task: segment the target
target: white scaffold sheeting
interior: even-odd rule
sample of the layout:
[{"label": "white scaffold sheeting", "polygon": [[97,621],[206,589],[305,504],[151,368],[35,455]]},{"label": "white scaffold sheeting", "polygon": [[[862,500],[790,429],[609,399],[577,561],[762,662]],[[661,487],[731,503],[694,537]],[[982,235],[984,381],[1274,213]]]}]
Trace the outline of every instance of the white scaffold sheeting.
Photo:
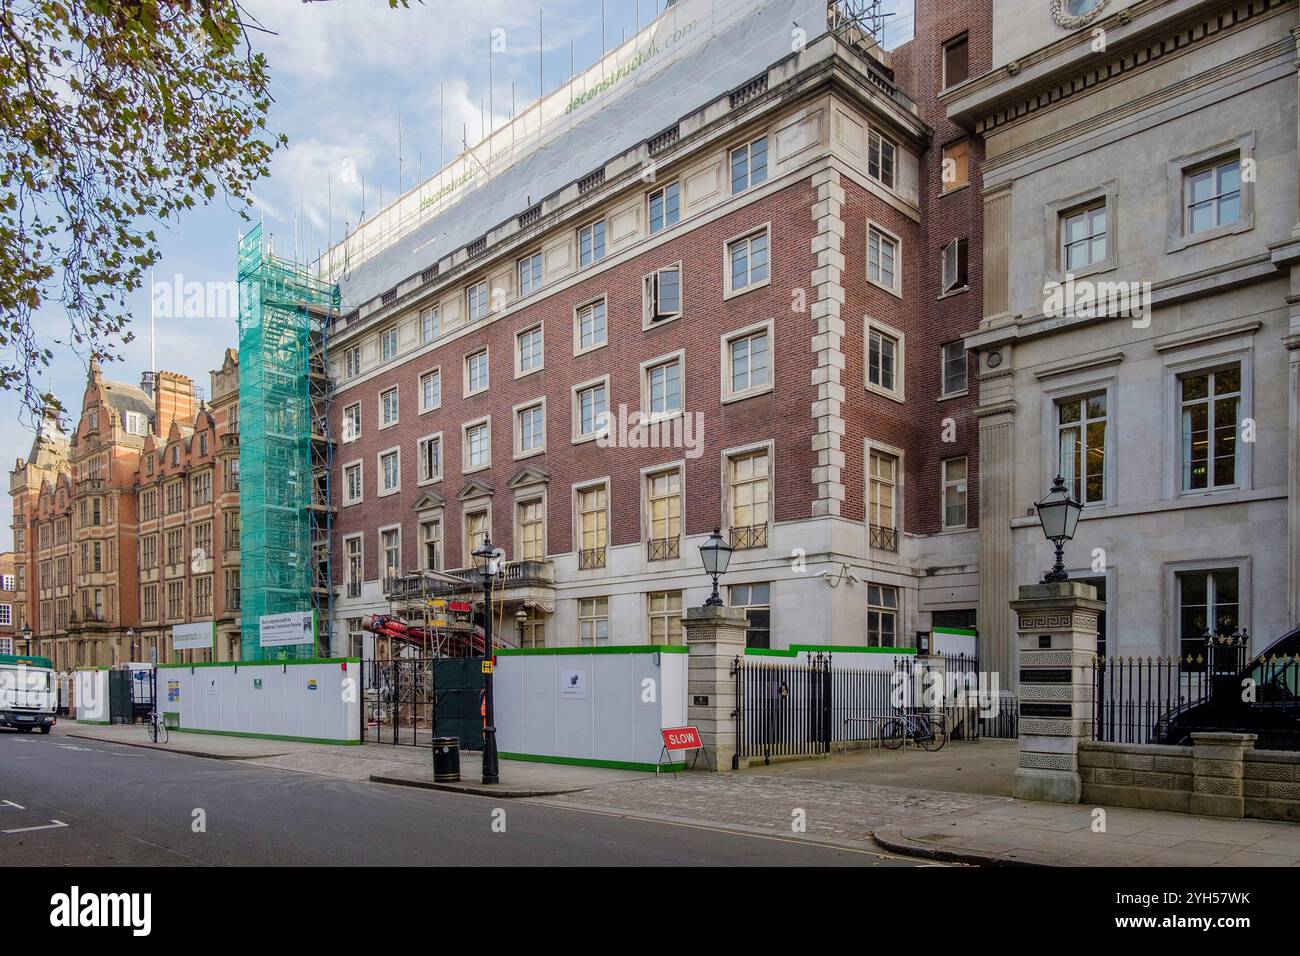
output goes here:
[{"label": "white scaffold sheeting", "polygon": [[514,122],[495,131],[490,138],[366,222],[330,251],[324,277],[339,280],[345,312],[384,292],[605,163],[795,52],[798,39],[808,44],[827,32],[827,0],[682,0],[571,83],[530,106]]}]

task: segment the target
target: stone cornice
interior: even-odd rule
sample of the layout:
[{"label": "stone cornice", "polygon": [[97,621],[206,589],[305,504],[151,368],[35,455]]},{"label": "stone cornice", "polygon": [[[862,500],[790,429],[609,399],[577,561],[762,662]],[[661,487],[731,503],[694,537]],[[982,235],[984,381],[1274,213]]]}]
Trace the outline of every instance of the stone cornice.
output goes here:
[{"label": "stone cornice", "polygon": [[[1293,0],[1143,0],[1022,58],[964,84],[940,97],[952,121],[982,134],[1098,86],[1151,67],[1155,63],[1185,53],[1203,41],[1291,5]],[[1104,59],[1092,51],[1093,28],[1105,29],[1108,43]]]},{"label": "stone cornice", "polygon": [[1125,352],[1118,350],[1064,361],[1041,367],[1034,370],[1035,379],[1042,380],[1064,374],[1116,365],[1124,360]]}]

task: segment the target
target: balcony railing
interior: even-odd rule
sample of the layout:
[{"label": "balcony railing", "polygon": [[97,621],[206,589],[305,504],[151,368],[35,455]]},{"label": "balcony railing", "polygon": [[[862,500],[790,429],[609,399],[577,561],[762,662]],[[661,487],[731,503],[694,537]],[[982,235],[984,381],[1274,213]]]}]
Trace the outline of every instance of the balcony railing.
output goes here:
[{"label": "balcony railing", "polygon": [[606,549],[602,547],[600,548],[586,549],[579,549],[579,570],[588,570],[602,568],[606,567]]},{"label": "balcony railing", "polygon": [[763,548],[768,546],[768,526],[765,524],[733,527],[730,531],[731,547],[736,550]]},{"label": "balcony railing", "polygon": [[680,554],[680,537],[670,538],[652,538],[647,541],[647,561],[654,561],[678,558]]},{"label": "balcony railing", "polygon": [[897,529],[874,525],[870,525],[870,547],[877,549],[891,551],[897,551]]},{"label": "balcony railing", "polygon": [[[482,590],[482,577],[476,568],[442,570],[438,573],[460,579],[460,584],[424,577],[419,570],[402,575],[384,577],[382,583],[384,595],[396,601],[448,595]],[[552,562],[539,560],[524,560],[505,563],[494,586],[497,590],[518,587],[554,588],[554,575]]]}]

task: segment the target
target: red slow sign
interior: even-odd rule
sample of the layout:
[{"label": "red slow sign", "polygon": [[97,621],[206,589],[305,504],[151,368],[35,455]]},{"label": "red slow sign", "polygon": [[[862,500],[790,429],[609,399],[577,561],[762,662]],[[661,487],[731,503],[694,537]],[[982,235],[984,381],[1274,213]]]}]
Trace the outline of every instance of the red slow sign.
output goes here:
[{"label": "red slow sign", "polygon": [[693,726],[665,729],[661,730],[664,746],[667,751],[682,751],[702,748],[697,728]]}]

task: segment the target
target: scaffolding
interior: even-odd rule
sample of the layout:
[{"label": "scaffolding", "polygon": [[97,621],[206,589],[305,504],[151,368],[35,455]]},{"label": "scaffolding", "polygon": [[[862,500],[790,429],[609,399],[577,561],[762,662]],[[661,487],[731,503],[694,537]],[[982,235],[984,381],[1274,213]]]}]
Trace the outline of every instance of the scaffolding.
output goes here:
[{"label": "scaffolding", "polygon": [[[241,660],[251,660],[329,656],[332,612],[330,553],[333,513],[330,482],[333,448],[329,426],[330,384],[326,333],[341,304],[338,286],[315,279],[305,266],[276,257],[264,243],[260,224],[240,238],[238,254],[239,297],[239,352],[241,559]],[[262,615],[314,611],[315,643],[262,650],[258,626]]]}]

